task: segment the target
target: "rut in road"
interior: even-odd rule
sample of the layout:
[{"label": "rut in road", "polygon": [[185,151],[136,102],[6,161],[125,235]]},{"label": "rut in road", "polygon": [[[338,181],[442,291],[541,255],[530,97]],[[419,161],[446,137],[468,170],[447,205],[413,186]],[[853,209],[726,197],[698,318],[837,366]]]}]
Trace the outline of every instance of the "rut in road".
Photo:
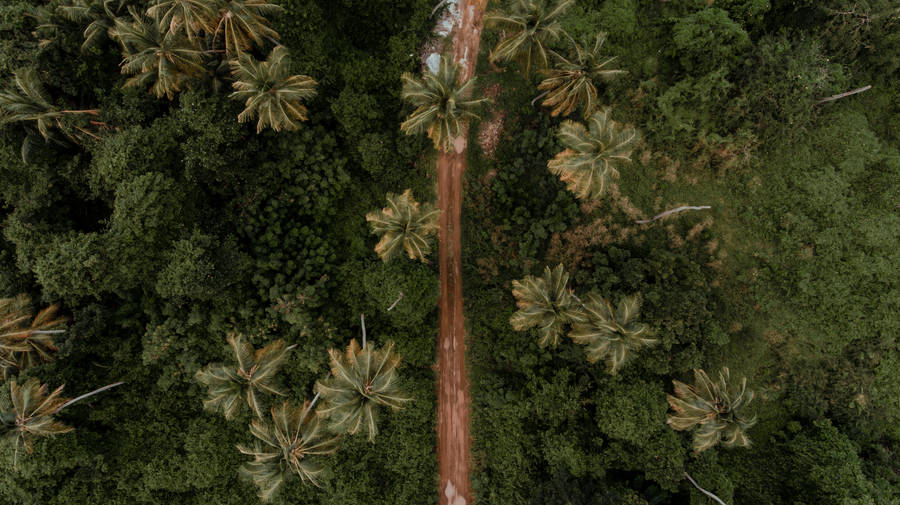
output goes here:
[{"label": "rut in road", "polygon": [[[466,130],[456,140],[453,152],[440,152],[438,158],[438,205],[441,210],[439,234],[439,260],[441,289],[439,306],[440,318],[438,349],[438,423],[437,451],[439,466],[439,499],[441,504],[452,505],[472,504],[472,492],[469,480],[471,439],[469,429],[470,398],[465,361],[465,335],[463,315],[460,218],[462,199],[462,182],[466,164]],[[460,81],[464,82],[474,75],[482,26],[482,17],[488,0],[460,0],[461,23],[455,29],[453,44],[453,60],[461,64]]]}]

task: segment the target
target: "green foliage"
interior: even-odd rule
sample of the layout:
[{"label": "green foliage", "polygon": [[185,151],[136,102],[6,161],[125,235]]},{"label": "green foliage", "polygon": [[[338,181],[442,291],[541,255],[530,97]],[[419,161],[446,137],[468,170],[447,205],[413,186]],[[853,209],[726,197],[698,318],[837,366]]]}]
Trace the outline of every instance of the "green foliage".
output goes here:
[{"label": "green foliage", "polygon": [[732,68],[750,46],[749,36],[740,25],[731,19],[725,10],[717,8],[707,8],[679,19],[672,28],[674,46],[682,66],[690,73],[703,74],[720,67]]},{"label": "green foliage", "polygon": [[421,206],[413,197],[411,189],[407,189],[402,195],[387,194],[388,205],[380,212],[371,212],[366,215],[366,221],[370,223],[371,232],[381,237],[374,250],[385,263],[400,254],[401,246],[410,259],[417,259],[424,262],[431,249],[429,236],[433,235],[437,232],[440,209],[435,209],[431,204],[427,203]]}]

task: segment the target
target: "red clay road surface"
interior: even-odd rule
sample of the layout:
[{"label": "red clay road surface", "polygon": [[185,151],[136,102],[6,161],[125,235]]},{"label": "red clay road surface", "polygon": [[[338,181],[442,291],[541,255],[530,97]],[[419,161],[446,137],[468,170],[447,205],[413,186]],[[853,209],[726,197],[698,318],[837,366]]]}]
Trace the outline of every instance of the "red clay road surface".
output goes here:
[{"label": "red clay road surface", "polygon": [[[466,165],[466,133],[456,140],[454,152],[440,152],[438,159],[438,206],[442,210],[439,223],[439,259],[441,291],[439,304],[440,320],[438,347],[438,423],[437,452],[439,463],[439,503],[443,505],[466,505],[472,503],[472,492],[469,480],[471,440],[469,430],[469,416],[470,400],[465,361],[465,334],[463,316],[460,221],[463,176]],[[462,64],[460,79],[464,82],[473,75],[477,59],[483,15],[488,0],[460,0],[459,7],[462,19],[454,35],[453,46],[454,60]]]}]

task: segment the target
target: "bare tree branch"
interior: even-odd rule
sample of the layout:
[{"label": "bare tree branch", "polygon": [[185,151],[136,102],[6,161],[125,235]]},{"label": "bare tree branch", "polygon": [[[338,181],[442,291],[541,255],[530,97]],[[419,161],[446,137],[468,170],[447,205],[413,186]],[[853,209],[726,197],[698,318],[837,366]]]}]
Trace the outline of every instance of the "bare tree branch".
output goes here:
[{"label": "bare tree branch", "polygon": [[849,96],[866,91],[872,88],[872,85],[868,85],[863,87],[859,88],[843,93],[831,96],[818,101],[813,105],[817,105],[826,102],[835,100]]},{"label": "bare tree branch", "polygon": [[402,299],[404,295],[405,294],[401,291],[399,294],[398,298],[394,301],[392,305],[385,310],[387,311],[391,311]]},{"label": "bare tree branch", "polygon": [[725,502],[712,493],[700,487],[690,476],[686,471],[684,474],[687,479],[699,490],[706,495],[713,499],[721,505],[727,505]]},{"label": "bare tree branch", "polygon": [[686,210],[696,210],[711,209],[711,206],[682,206],[677,208],[666,211],[656,216],[651,219],[639,220],[635,222],[638,224],[644,224],[652,222],[672,214],[680,212]]},{"label": "bare tree branch", "polygon": [[93,391],[77,397],[66,402],[52,413],[56,413],[73,404],[79,401],[94,395],[105,391],[114,387],[124,384],[124,382],[119,382],[110,384]]}]

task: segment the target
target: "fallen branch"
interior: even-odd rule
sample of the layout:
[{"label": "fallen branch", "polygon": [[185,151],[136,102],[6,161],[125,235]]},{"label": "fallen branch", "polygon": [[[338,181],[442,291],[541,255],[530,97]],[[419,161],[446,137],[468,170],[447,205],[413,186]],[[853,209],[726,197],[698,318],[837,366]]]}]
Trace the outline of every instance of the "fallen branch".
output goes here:
[{"label": "fallen branch", "polygon": [[386,309],[386,311],[391,311],[402,299],[404,295],[402,291],[401,291],[398,297],[393,303],[391,306]]},{"label": "fallen branch", "polygon": [[818,101],[813,105],[817,105],[825,102],[832,101],[849,96],[866,91],[872,88],[872,85],[868,85],[863,87],[859,88],[843,93],[831,96]]},{"label": "fallen branch", "polygon": [[362,349],[365,349],[366,345],[366,329],[365,324],[364,315],[362,312],[360,318],[361,316],[362,336]]},{"label": "fallen branch", "polygon": [[548,90],[544,92],[536,97],[531,101],[531,105],[534,106],[536,101],[547,95],[550,91],[551,90]]},{"label": "fallen branch", "polygon": [[699,486],[689,475],[686,471],[684,474],[687,479],[699,490],[706,495],[713,499],[721,505],[728,505],[715,495]]},{"label": "fallen branch", "polygon": [[651,219],[639,220],[635,222],[638,224],[644,224],[652,222],[672,214],[680,212],[686,210],[696,210],[711,209],[711,206],[682,206],[677,208],[666,211],[656,216]]},{"label": "fallen branch", "polygon": [[53,412],[54,414],[75,403],[79,401],[99,393],[120,385],[125,383],[123,382],[117,382],[100,388],[91,392],[84,394],[68,401],[62,405],[57,409]]}]

